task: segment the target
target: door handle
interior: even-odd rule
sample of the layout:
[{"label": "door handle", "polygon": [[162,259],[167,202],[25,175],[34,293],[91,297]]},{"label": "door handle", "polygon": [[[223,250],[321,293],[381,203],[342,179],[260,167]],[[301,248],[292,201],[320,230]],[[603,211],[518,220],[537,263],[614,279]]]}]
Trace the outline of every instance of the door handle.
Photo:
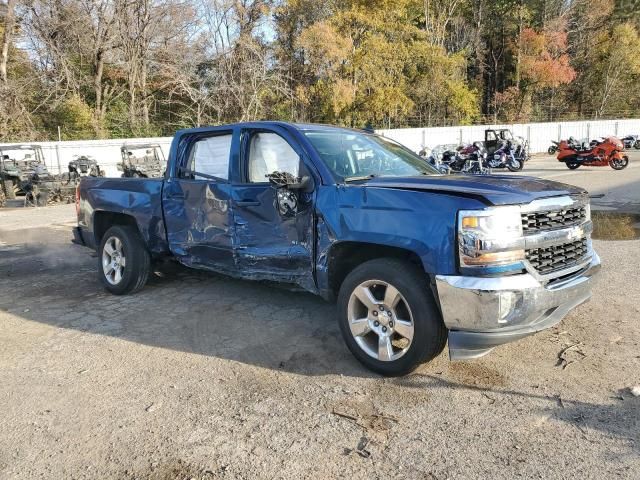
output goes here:
[{"label": "door handle", "polygon": [[185,196],[183,192],[169,192],[167,195],[168,198],[175,199],[185,199]]},{"label": "door handle", "polygon": [[238,206],[244,207],[245,206],[259,206],[261,203],[259,201],[253,200],[242,200],[244,201],[240,201],[236,202]]}]

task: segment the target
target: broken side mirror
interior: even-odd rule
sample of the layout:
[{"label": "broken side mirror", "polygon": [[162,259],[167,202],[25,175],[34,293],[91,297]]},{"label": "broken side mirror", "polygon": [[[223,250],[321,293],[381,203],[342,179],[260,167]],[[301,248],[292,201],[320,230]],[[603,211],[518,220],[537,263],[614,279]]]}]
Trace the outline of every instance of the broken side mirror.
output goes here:
[{"label": "broken side mirror", "polygon": [[300,177],[295,177],[291,174],[287,172],[280,172],[276,171],[266,176],[271,184],[277,188],[286,188],[290,190],[300,190],[306,192],[313,191],[313,181],[310,175],[304,175]]}]

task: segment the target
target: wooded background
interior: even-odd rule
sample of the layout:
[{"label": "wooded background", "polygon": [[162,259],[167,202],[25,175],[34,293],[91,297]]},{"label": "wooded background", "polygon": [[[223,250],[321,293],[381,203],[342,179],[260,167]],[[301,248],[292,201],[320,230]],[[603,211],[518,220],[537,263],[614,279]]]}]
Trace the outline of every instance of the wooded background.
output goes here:
[{"label": "wooded background", "polygon": [[177,128],[259,119],[274,119],[384,128],[604,118],[640,117],[640,1],[601,0],[197,0],[10,0],[0,3],[0,138],[4,141],[57,139],[57,129],[60,125],[63,139],[82,139],[172,135]]}]

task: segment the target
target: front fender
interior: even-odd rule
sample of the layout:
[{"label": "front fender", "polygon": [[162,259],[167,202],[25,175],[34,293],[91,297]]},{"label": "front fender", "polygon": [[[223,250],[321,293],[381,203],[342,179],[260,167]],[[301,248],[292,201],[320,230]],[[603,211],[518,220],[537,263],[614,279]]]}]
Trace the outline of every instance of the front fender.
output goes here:
[{"label": "front fender", "polygon": [[421,259],[425,272],[432,274],[453,274],[457,272],[456,253],[456,219],[458,211],[464,209],[483,208],[484,204],[477,200],[441,193],[418,191],[409,189],[339,185],[320,189],[317,199],[317,207],[329,231],[329,241],[347,241],[371,243],[410,250]]}]

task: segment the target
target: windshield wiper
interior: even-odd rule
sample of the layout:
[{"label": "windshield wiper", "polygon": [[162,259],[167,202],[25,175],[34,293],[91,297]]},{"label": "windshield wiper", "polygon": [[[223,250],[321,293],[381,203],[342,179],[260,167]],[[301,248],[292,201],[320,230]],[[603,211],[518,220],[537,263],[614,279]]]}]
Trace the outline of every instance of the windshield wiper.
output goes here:
[{"label": "windshield wiper", "polygon": [[360,176],[355,176],[349,177],[344,179],[345,184],[346,183],[354,181],[359,181],[368,180],[376,177],[378,175],[372,174],[368,175]]}]

